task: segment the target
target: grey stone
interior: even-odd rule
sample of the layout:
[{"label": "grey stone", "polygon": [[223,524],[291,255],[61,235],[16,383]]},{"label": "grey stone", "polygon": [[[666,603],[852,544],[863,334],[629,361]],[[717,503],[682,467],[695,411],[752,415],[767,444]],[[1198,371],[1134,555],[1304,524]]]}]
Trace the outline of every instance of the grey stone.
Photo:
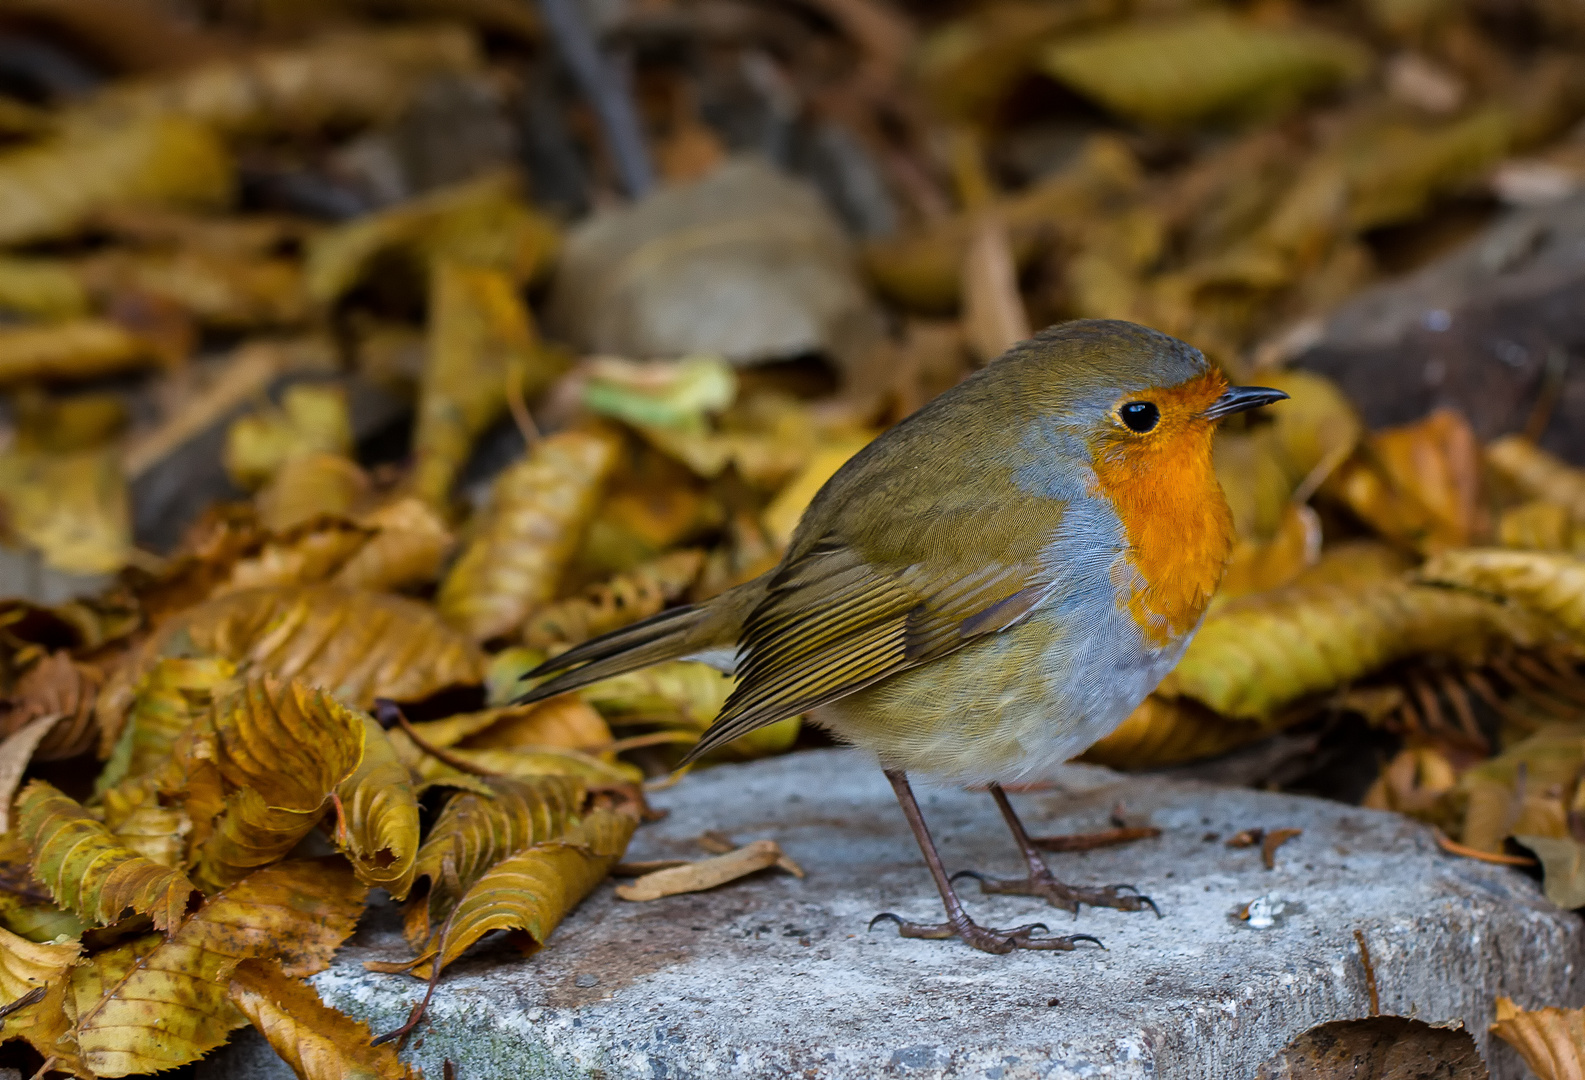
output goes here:
[{"label": "grey stone", "polygon": [[1585,463],[1585,426],[1570,421],[1585,414],[1585,366],[1571,361],[1585,346],[1585,196],[1577,196],[1548,206],[1510,211],[1456,250],[1404,278],[1362,292],[1328,317],[1316,340],[1295,359],[1298,364],[1336,378],[1372,426],[1412,422],[1439,405],[1462,410],[1483,440],[1525,428],[1539,399],[1550,399],[1550,422],[1541,435],[1541,445],[1578,463]]},{"label": "grey stone", "polygon": [[[1095,933],[1108,948],[987,956],[954,941],[901,940],[890,926],[865,927],[880,910],[934,922],[940,906],[885,779],[861,753],[833,749],[706,771],[654,796],[670,817],[640,830],[628,858],[702,857],[694,838],[707,829],[726,830],[736,841],[773,837],[808,871],[803,881],[774,869],[706,893],[629,905],[602,886],[531,959],[486,942],[453,966],[438,989],[421,1046],[409,1054],[433,1078],[449,1057],[463,1080],[526,1077],[924,1077],[1226,1080],[1247,1077],[1299,1033],[1320,1022],[1367,1015],[1368,998],[1354,930],[1366,935],[1385,1012],[1467,1024],[1502,1080],[1523,1075],[1512,1053],[1490,1054],[1494,997],[1507,994],[1526,1006],[1585,1003],[1584,933],[1576,915],[1553,908],[1522,873],[1440,854],[1427,828],[1393,815],[1311,799],[1065,766],[1044,791],[1013,796],[1034,832],[1049,833],[1103,829],[1115,804],[1163,828],[1163,836],[1128,846],[1047,857],[1057,874],[1077,883],[1133,882],[1159,902],[1164,917],[1087,909],[1077,920],[1027,897],[983,897],[965,880],[967,904],[978,919],[1000,927],[1044,919],[1055,932]],[[377,908],[331,969],[313,980],[327,1001],[386,1031],[399,1025],[424,987],[411,977],[366,974],[363,960],[404,958],[394,907]],[[919,786],[948,867],[1012,874],[1020,862],[987,794]],[[208,1080],[287,1076],[251,1033],[198,1070]],[[1225,839],[1251,827],[1304,829],[1263,869],[1259,848],[1228,849]],[[1269,929],[1252,929],[1233,914],[1262,895],[1283,906]]]}]

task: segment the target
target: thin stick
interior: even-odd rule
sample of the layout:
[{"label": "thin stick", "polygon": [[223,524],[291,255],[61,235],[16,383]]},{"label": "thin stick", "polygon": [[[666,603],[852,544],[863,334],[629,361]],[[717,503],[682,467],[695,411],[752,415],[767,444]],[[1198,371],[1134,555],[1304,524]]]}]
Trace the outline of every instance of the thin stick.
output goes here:
[{"label": "thin stick", "polygon": [[1161,829],[1154,827],[1125,827],[1080,834],[1070,834],[1031,838],[1031,844],[1039,850],[1051,852],[1078,852],[1119,845],[1161,836]]},{"label": "thin stick", "polygon": [[1366,983],[1370,1006],[1370,1012],[1372,1016],[1380,1015],[1381,1011],[1376,977],[1372,961],[1364,935],[1359,929],[1355,929],[1353,933],[1360,953],[1366,979]]},{"label": "thin stick", "polygon": [[597,116],[625,191],[633,199],[641,198],[655,186],[655,172],[632,98],[625,70],[611,57],[603,53],[576,0],[539,0],[539,8],[559,52]]},{"label": "thin stick", "polygon": [[482,777],[499,777],[505,774],[479,766],[432,744],[418,733],[399,707],[382,698],[377,704],[378,717],[383,724],[389,719],[394,719],[395,723],[405,732],[419,750],[462,772]]},{"label": "thin stick", "polygon": [[3,1018],[21,1009],[36,1003],[44,998],[47,992],[47,986],[39,986],[31,990],[14,1001],[0,1007],[0,1018]]},{"label": "thin stick", "polygon": [[509,411],[515,424],[528,447],[532,448],[542,441],[543,437],[527,407],[523,394],[521,376],[515,365],[509,365],[506,382],[506,397]]},{"label": "thin stick", "polygon": [[1482,851],[1454,841],[1438,830],[1434,835],[1437,845],[1446,853],[1492,864],[1519,867],[1532,867],[1538,864],[1535,858]]}]

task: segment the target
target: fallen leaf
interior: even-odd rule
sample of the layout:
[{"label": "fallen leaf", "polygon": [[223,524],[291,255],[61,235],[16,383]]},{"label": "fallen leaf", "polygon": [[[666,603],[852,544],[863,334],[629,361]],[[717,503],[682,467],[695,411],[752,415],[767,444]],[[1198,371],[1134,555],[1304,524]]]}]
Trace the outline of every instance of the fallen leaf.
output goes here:
[{"label": "fallen leaf", "polygon": [[[316,826],[339,787],[358,770],[365,756],[368,719],[320,690],[267,677],[247,679],[237,691],[216,705],[211,724],[192,729],[180,741],[173,756],[185,767],[189,792],[187,807],[197,826],[195,875],[210,891],[223,888],[282,857]],[[223,784],[224,806],[211,828],[204,812],[212,808],[211,796],[195,800],[195,770],[213,771]],[[371,764],[370,773],[387,773],[394,762],[386,760]],[[361,831],[356,843],[368,843],[368,832]],[[365,817],[362,830],[373,824]]]},{"label": "fallen leaf", "polygon": [[1540,1080],[1578,1080],[1585,1075],[1585,1009],[1566,1009],[1551,1007],[1534,1010],[1519,1010],[1508,997],[1498,997],[1495,1007],[1497,1020],[1489,1029],[1518,1051]]},{"label": "fallen leaf", "polygon": [[583,782],[568,776],[543,776],[519,779],[498,777],[484,779],[488,795],[462,791],[451,799],[436,820],[419,851],[414,868],[414,879],[428,879],[428,892],[413,902],[423,916],[419,922],[420,932],[408,934],[415,948],[427,938],[431,927],[443,921],[473,884],[496,864],[526,848],[560,837],[577,820],[585,797]]},{"label": "fallen leaf", "polygon": [[[164,1070],[192,1061],[223,1042],[231,1030],[247,1022],[229,1003],[227,975],[241,959],[272,957],[292,976],[306,976],[325,969],[339,946],[350,935],[363,908],[366,889],[339,860],[294,860],[263,868],[210,899],[166,940],[146,938],[99,954],[75,972],[67,1011],[73,1022],[70,1036],[82,1061],[95,1075],[109,1077]],[[150,1024],[151,1006],[162,1022]]]},{"label": "fallen leaf", "polygon": [[129,123],[75,125],[62,134],[0,156],[0,244],[12,245],[65,236],[77,231],[98,210],[117,204],[144,203],[210,209],[224,207],[232,197],[233,169],[226,150],[209,128],[175,116],[155,116]]},{"label": "fallen leaf", "polygon": [[100,722],[107,740],[101,743],[102,752],[108,750],[110,758],[99,781],[100,791],[127,778],[138,778],[153,771],[167,759],[177,739],[213,704],[216,693],[227,687],[236,676],[236,664],[217,656],[192,658],[165,658],[157,660],[137,684],[124,718],[112,715],[108,703],[100,707]]},{"label": "fallen leaf", "polygon": [[287,533],[325,518],[349,518],[370,492],[369,477],[357,463],[341,455],[321,452],[291,457],[256,495],[255,504],[261,525],[275,533]]},{"label": "fallen leaf", "polygon": [[323,688],[356,708],[371,709],[376,698],[413,702],[446,687],[481,683],[485,667],[483,657],[472,644],[439,619],[432,608],[404,597],[325,585],[265,588],[236,593],[188,609],[162,626],[127,670],[136,677],[168,652],[178,651],[224,657],[242,667]]},{"label": "fallen leaf", "polygon": [[223,461],[228,475],[238,487],[251,491],[265,485],[290,458],[317,453],[349,455],[353,448],[353,432],[344,390],[339,386],[300,381],[284,389],[279,405],[256,409],[237,418],[227,428]]},{"label": "fallen leaf", "polygon": [[46,380],[84,381],[146,369],[157,364],[160,358],[149,343],[118,323],[102,318],[82,318],[48,325],[19,325],[0,328],[0,384],[13,385]]},{"label": "fallen leaf", "polygon": [[361,881],[387,890],[395,900],[404,900],[413,881],[420,836],[419,808],[408,768],[400,761],[384,729],[371,717],[366,716],[362,758],[356,770],[336,787],[335,793],[342,806],[346,822],[345,846]]},{"label": "fallen leaf", "polygon": [[684,596],[697,577],[703,564],[704,552],[698,549],[683,549],[671,552],[612,579],[589,587],[577,596],[548,605],[529,618],[523,628],[523,643],[538,649],[553,645],[573,645],[652,616]]},{"label": "fallen leaf", "polygon": [[1512,551],[1500,549],[1475,549],[1445,553],[1429,561],[1418,574],[1422,580],[1443,585],[1453,585],[1510,600],[1554,620],[1577,638],[1585,641],[1585,558],[1558,553]]},{"label": "fallen leaf", "polygon": [[1222,716],[1196,701],[1186,698],[1170,698],[1151,694],[1110,734],[1085,751],[1081,760],[1118,769],[1148,769],[1180,764],[1211,757],[1267,737],[1272,731],[1271,726]]},{"label": "fallen leaf", "polygon": [[396,591],[424,585],[437,580],[454,541],[452,533],[431,507],[418,498],[405,497],[396,499],[357,518],[358,527],[374,533],[333,575],[331,582],[342,587],[380,591]]},{"label": "fallen leaf", "polygon": [[678,894],[704,891],[778,864],[783,855],[778,844],[772,840],[757,840],[731,852],[712,858],[646,874],[630,884],[617,886],[615,892],[622,899],[632,901],[647,901]]},{"label": "fallen leaf", "polygon": [[1017,268],[1004,222],[991,211],[980,215],[971,231],[963,274],[963,314],[966,338],[981,363],[989,363],[1015,344],[1031,336],[1032,331],[1018,286]]},{"label": "fallen leaf", "polygon": [[155,862],[118,843],[103,825],[89,817],[82,806],[43,780],[34,780],[21,792],[16,802],[17,831],[26,839],[32,853],[32,870],[58,904],[97,926],[118,921],[126,909],[150,915],[157,930],[168,931],[179,925],[197,889],[182,872]]},{"label": "fallen leaf", "polygon": [[7,930],[0,929],[0,997],[5,1005],[11,1006],[32,994],[42,993],[36,1002],[7,1013],[4,1018],[4,1034],[7,1039],[23,1038],[41,1054],[53,1053],[55,1040],[65,1034],[68,1026],[63,1009],[70,971],[78,961],[83,946],[77,940],[43,943],[31,942]]},{"label": "fallen leaf", "polygon": [[1300,836],[1304,830],[1296,828],[1281,828],[1266,832],[1261,842],[1261,856],[1263,864],[1268,870],[1275,870],[1275,859],[1278,848],[1287,842]]},{"label": "fallen leaf", "polygon": [[531,611],[550,599],[585,527],[593,514],[602,486],[615,464],[616,452],[609,439],[570,430],[546,439],[532,448],[528,456],[502,473],[492,485],[490,502],[471,538],[439,588],[435,606],[449,622],[478,642],[501,636],[516,630]]},{"label": "fallen leaf", "polygon": [[[599,713],[575,695],[567,694],[524,706],[512,706],[489,711],[495,715],[491,723],[446,745],[457,745],[465,749],[519,748],[551,748],[596,751],[606,748],[613,741],[610,730]],[[464,722],[461,717],[450,718]]]},{"label": "fallen leaf", "polygon": [[1545,895],[1558,907],[1569,910],[1585,907],[1585,845],[1570,836],[1539,836],[1516,832],[1513,836],[1514,841],[1535,854],[1543,869]]},{"label": "fallen leaf", "polygon": [[622,855],[637,823],[631,815],[596,808],[559,838],[531,846],[495,864],[467,890],[442,928],[435,933],[425,951],[411,964],[410,973],[427,980],[434,970],[445,968],[487,932],[500,929],[517,930],[528,948],[541,948],[558,923],[603,880]]},{"label": "fallen leaf", "polygon": [[10,829],[10,806],[18,786],[39,745],[61,721],[62,717],[47,715],[33,720],[6,736],[0,744],[0,833]]},{"label": "fallen leaf", "polygon": [[389,1045],[371,1046],[373,1036],[367,1025],[325,1005],[310,985],[286,975],[272,959],[250,959],[239,962],[230,975],[229,992],[230,1001],[255,1027],[279,1056],[304,1080],[407,1080],[412,1074]]},{"label": "fallen leaf", "polygon": [[48,565],[66,572],[87,575],[115,573],[127,565],[132,550],[131,515],[126,485],[114,451],[90,450],[67,454],[44,454],[15,451],[0,454],[0,500],[10,532],[40,553]]},{"label": "fallen leaf", "polygon": [[1527,496],[1564,507],[1575,522],[1585,522],[1585,471],[1571,466],[1521,436],[1503,436],[1492,441],[1485,449],[1485,459],[1501,476]]}]

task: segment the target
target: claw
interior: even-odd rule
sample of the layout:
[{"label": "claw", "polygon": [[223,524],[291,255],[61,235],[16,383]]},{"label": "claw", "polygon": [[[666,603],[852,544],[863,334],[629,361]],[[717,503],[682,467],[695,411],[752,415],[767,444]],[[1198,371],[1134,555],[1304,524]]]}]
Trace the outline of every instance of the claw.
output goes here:
[{"label": "claw", "polygon": [[867,932],[872,931],[877,924],[884,920],[891,920],[900,927],[904,925],[904,920],[895,914],[890,912],[883,912],[876,915],[870,922],[867,927]]},{"label": "claw", "polygon": [[1087,941],[1095,944],[1104,951],[1107,951],[1102,941],[1094,936],[1086,934],[1077,934],[1068,936],[1068,940],[1072,942]]},{"label": "claw", "polygon": [[982,883],[982,884],[987,880],[984,875],[977,871],[970,869],[964,869],[955,873],[948,879],[950,883],[954,883],[961,878],[971,878]]}]

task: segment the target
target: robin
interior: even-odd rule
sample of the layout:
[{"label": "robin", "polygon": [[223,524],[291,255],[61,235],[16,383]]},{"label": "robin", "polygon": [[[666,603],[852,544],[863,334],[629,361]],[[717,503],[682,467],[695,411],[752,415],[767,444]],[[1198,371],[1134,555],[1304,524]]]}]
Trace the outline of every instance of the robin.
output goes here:
[{"label": "robin", "polygon": [[1231,515],[1212,468],[1212,436],[1220,419],[1288,396],[1267,387],[1232,387],[1198,350],[1174,338],[1127,322],[1095,320],[1056,325],[1017,345],[880,436],[846,463],[813,498],[777,567],[700,605],[677,608],[570,649],[527,676],[551,677],[523,697],[535,701],[659,661],[727,655],[735,664],[738,684],[688,761],[766,724],[819,708],[817,720],[841,740],[875,752],[898,798],[946,908],[945,922],[919,925],[886,913],[905,937],[958,938],[983,951],[1071,949],[1090,935],[1047,936],[1041,923],[1002,930],[973,923],[948,878],[906,776],[912,770],[988,787],[1026,860],[1028,875],[1011,881],[981,879],[982,891],[1032,895],[1076,913],[1081,903],[1137,911],[1156,906],[1129,886],[1086,887],[1063,884],[1047,868],[1000,785],[1068,760],[1116,728],[1179,660],[1220,580],[1232,543]]}]

